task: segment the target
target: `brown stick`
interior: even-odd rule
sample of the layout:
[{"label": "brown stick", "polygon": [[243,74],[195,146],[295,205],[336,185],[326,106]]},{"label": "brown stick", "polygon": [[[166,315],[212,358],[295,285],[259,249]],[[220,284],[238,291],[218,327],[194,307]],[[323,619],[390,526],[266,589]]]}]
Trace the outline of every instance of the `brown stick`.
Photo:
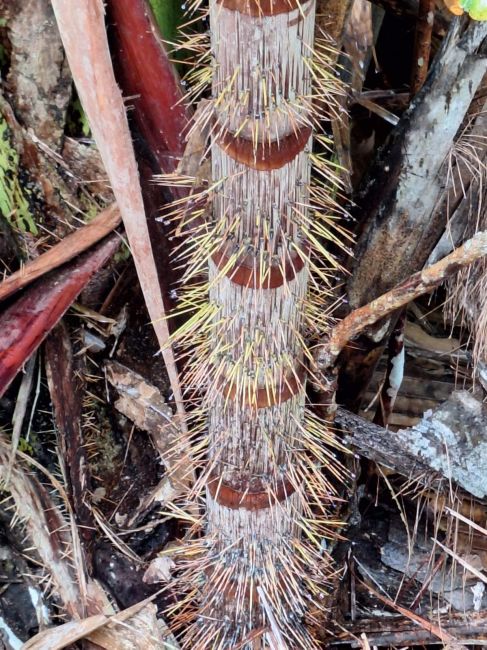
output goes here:
[{"label": "brown stick", "polygon": [[487,232],[479,232],[452,253],[437,263],[413,275],[408,279],[368,304],[353,311],[334,328],[328,341],[324,340],[315,353],[315,359],[320,370],[325,371],[332,368],[338,356],[348,342],[368,327],[420,296],[431,291],[460,268],[471,264],[487,254]]},{"label": "brown stick", "polygon": [[431,40],[432,36],[435,12],[435,0],[419,0],[417,29],[416,29],[410,90],[412,96],[416,95],[423,85],[428,73],[431,48]]},{"label": "brown stick", "polygon": [[121,218],[117,205],[113,204],[99,214],[89,223],[69,235],[42,255],[26,264],[23,268],[9,276],[0,284],[0,300],[4,299],[30,283],[39,277],[69,261],[102,239],[120,224]]},{"label": "brown stick", "polygon": [[370,585],[360,580],[359,581],[374,597],[387,606],[393,609],[421,627],[421,628],[441,641],[441,642],[450,644],[456,642],[456,638],[449,633],[443,630],[437,625],[429,621],[409,610],[397,604],[393,600],[383,596]]}]

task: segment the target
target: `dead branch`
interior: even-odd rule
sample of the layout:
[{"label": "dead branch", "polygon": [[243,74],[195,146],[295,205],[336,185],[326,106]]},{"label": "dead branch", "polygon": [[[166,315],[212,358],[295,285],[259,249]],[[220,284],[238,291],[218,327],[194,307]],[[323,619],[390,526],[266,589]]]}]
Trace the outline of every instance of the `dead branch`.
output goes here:
[{"label": "dead branch", "polygon": [[7,277],[0,285],[0,300],[4,299],[46,273],[69,261],[102,239],[118,226],[121,220],[120,214],[116,205],[112,205],[100,213],[90,222],[66,237],[60,242],[38,257],[28,263],[18,271]]},{"label": "dead branch", "polygon": [[431,485],[431,481],[438,487],[441,479],[451,480],[477,498],[484,498],[487,494],[487,485],[485,467],[487,463],[487,451],[483,441],[487,420],[486,410],[483,404],[466,391],[457,391],[434,411],[428,411],[420,422],[412,428],[399,430],[396,432],[388,431],[340,408],[337,411],[336,422],[349,433],[344,443],[354,446],[360,454],[406,477]]},{"label": "dead branch", "polygon": [[387,430],[365,419],[338,406],[335,421],[345,434],[344,445],[353,447],[360,455],[373,461],[409,479],[424,483],[438,485],[441,480],[439,476],[432,476],[430,468],[425,461],[406,451],[401,439]]},{"label": "dead branch", "polygon": [[394,288],[363,307],[356,309],[336,325],[333,329],[328,340],[324,340],[317,350],[315,357],[319,369],[323,372],[327,372],[332,369],[338,356],[348,342],[361,333],[368,327],[376,323],[418,297],[434,289],[459,269],[470,264],[487,255],[487,232],[479,232],[452,253],[439,262],[415,274]]}]

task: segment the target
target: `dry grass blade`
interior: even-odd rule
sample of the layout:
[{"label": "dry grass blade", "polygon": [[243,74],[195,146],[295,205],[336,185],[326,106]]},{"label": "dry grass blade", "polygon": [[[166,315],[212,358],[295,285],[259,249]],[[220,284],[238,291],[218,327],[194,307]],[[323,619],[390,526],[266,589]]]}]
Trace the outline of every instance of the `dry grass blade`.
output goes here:
[{"label": "dry grass blade", "polygon": [[[67,522],[42,485],[33,477],[28,475],[18,462],[10,471],[8,489],[15,503],[16,515],[24,522],[28,535],[33,542],[44,565],[49,570],[54,592],[59,596],[70,617],[79,618],[84,615],[85,604],[80,592],[79,579],[82,568],[77,566],[77,576],[67,560],[72,556],[72,538],[69,532]],[[6,439],[0,438],[0,481],[4,483],[9,468],[10,446]]]},{"label": "dry grass blade", "polygon": [[22,427],[27,407],[29,397],[32,385],[36,359],[36,353],[26,362],[24,373],[17,397],[15,408],[12,420],[13,427],[12,432],[11,455],[7,475],[5,482],[6,487],[8,487],[10,473],[14,463],[15,458],[15,454],[19,444]]},{"label": "dry grass blade", "polygon": [[23,268],[9,276],[0,284],[0,300],[4,299],[46,273],[72,259],[102,239],[118,226],[121,220],[120,213],[116,205],[112,205],[100,213],[89,223],[67,236],[63,240],[35,259],[27,263]]},{"label": "dry grass blade", "polygon": [[445,507],[445,512],[456,518],[460,521],[466,524],[470,527],[474,529],[487,537],[487,529],[479,525],[470,519],[464,516],[460,513],[453,509],[449,507]]},{"label": "dry grass blade", "polygon": [[[169,335],[157,272],[150,240],[141,191],[138,172],[122,96],[115,79],[107,39],[104,17],[104,8],[102,0],[87,0],[83,3],[61,0],[51,0],[70,67],[81,101],[85,110],[121,213],[147,307],[163,354],[179,416],[185,416],[178,373],[172,349],[166,345]],[[181,426],[186,426],[183,420]]]},{"label": "dry grass blade", "polygon": [[451,549],[444,545],[435,538],[433,540],[436,545],[437,545],[450,556],[469,572],[487,585],[487,575],[477,569],[464,559],[461,556]]}]

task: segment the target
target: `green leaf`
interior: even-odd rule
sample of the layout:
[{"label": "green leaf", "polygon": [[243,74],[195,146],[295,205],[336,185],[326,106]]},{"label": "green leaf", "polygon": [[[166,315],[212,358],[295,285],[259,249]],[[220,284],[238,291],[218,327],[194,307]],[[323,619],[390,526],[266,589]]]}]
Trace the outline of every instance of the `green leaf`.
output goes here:
[{"label": "green leaf", "polygon": [[149,0],[152,10],[164,40],[174,42],[178,34],[178,29],[183,15],[183,11],[181,3],[179,0]]},{"label": "green leaf", "polygon": [[473,19],[479,21],[487,21],[487,0],[460,0],[460,5],[464,10],[468,12],[469,16]]}]

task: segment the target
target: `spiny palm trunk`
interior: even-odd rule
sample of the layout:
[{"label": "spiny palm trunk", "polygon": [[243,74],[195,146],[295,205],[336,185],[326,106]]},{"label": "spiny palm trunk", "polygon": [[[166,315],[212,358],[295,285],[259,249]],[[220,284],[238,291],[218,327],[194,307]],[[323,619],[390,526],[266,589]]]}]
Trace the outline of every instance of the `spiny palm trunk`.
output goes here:
[{"label": "spiny palm trunk", "polygon": [[210,343],[213,375],[209,398],[209,447],[207,495],[207,532],[211,547],[199,622],[187,643],[194,648],[272,647],[315,647],[303,623],[310,593],[304,579],[311,561],[300,541],[304,502],[302,466],[296,456],[302,450],[305,394],[303,346],[301,336],[308,279],[307,249],[299,223],[309,201],[311,130],[310,106],[311,80],[307,62],[311,57],[315,10],[315,0],[299,5],[295,0],[210,0],[211,39],[215,64],[213,86],[215,109],[212,142],[212,178],[218,185],[213,198],[213,217],[217,243],[209,261],[210,303],[218,308]]}]

